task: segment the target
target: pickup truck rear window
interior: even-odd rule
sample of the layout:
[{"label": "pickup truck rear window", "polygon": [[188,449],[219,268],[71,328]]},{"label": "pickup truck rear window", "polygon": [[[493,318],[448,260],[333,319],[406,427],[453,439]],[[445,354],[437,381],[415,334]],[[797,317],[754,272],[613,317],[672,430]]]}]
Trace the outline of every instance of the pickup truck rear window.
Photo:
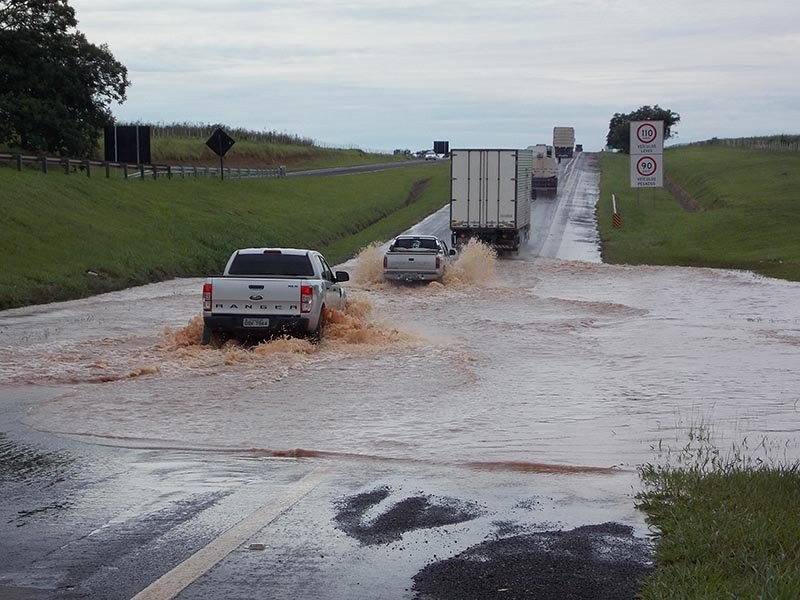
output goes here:
[{"label": "pickup truck rear window", "polygon": [[435,240],[431,239],[407,238],[396,239],[390,250],[399,249],[424,249],[435,250],[439,248]]},{"label": "pickup truck rear window", "polygon": [[309,257],[304,255],[269,253],[270,254],[238,254],[234,259],[229,270],[229,275],[238,275],[262,277],[278,276],[293,277],[310,277],[315,274]]}]

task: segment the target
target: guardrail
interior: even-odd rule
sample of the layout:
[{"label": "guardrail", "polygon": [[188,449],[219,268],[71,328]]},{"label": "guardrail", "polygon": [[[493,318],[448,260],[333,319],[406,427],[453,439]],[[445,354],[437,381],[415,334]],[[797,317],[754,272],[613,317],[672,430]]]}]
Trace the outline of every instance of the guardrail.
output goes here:
[{"label": "guardrail", "polygon": [[209,178],[219,178],[223,175],[225,179],[281,178],[286,176],[286,167],[282,166],[275,169],[233,168],[224,167],[221,172],[219,167],[183,166],[148,164],[132,164],[103,161],[79,160],[66,158],[0,153],[0,161],[10,162],[20,171],[25,167],[35,167],[48,174],[52,169],[68,174],[72,173],[81,174],[91,177],[93,173],[99,173],[107,178],[119,174],[125,179],[168,178],[178,177]]}]

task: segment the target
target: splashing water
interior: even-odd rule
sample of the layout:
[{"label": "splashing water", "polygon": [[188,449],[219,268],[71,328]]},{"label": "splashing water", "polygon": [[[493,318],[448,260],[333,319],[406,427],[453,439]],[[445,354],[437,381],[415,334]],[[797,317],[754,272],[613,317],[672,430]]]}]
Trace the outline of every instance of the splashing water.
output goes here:
[{"label": "splashing water", "polygon": [[[427,284],[428,291],[438,291],[445,287],[457,287],[465,285],[487,285],[494,276],[497,257],[496,251],[489,246],[475,239],[471,239],[461,250],[455,262],[448,266],[441,281],[434,281]],[[389,285],[384,278],[383,271],[383,259],[384,251],[379,243],[373,243],[360,251],[355,259],[355,268],[352,281],[368,290],[386,289]]]},{"label": "splashing water", "polygon": [[365,247],[360,250],[355,259],[355,267],[352,279],[354,283],[366,286],[384,283],[383,268],[383,258],[384,252],[382,249],[381,244],[376,242]]},{"label": "splashing water", "polygon": [[203,321],[202,316],[198,315],[191,318],[186,326],[177,330],[173,330],[170,326],[165,327],[163,333],[165,340],[165,348],[173,350],[199,345],[200,345],[203,328]]},{"label": "splashing water", "polygon": [[201,336],[203,321],[201,316],[194,316],[183,329],[173,330],[167,326],[164,331],[164,342],[155,348],[183,356],[197,358],[208,352],[222,352],[225,365],[261,359],[278,355],[315,355],[323,349],[333,349],[346,352],[348,346],[377,345],[393,344],[403,341],[411,341],[415,339],[414,335],[400,331],[392,326],[374,319],[372,315],[373,309],[372,303],[368,299],[356,297],[348,299],[345,309],[341,311],[325,307],[325,330],[321,344],[314,344],[307,339],[286,336],[264,341],[250,348],[243,346],[235,340],[229,340],[219,349],[201,345]]},{"label": "splashing water", "polygon": [[445,273],[443,283],[447,286],[457,286],[471,284],[485,285],[492,279],[495,273],[497,255],[496,251],[487,245],[475,239],[470,239],[460,252],[457,260]]}]

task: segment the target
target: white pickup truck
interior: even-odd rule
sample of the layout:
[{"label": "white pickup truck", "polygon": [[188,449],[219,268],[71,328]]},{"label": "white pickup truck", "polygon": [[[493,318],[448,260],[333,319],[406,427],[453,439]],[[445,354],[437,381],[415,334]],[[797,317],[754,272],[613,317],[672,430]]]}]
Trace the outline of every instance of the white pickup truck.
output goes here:
[{"label": "white pickup truck", "polygon": [[448,249],[447,244],[435,236],[417,235],[402,235],[393,239],[384,255],[383,262],[383,272],[386,279],[394,281],[432,281],[441,279],[448,264],[456,254],[455,249]]},{"label": "white pickup truck", "polygon": [[346,271],[333,272],[324,258],[318,251],[288,248],[248,248],[235,251],[228,261],[222,276],[208,278],[203,285],[203,327],[202,343],[218,346],[228,338],[264,338],[279,335],[308,336],[314,341],[319,341],[324,325],[324,308],[343,309],[346,301],[345,291],[338,283],[350,280]]}]

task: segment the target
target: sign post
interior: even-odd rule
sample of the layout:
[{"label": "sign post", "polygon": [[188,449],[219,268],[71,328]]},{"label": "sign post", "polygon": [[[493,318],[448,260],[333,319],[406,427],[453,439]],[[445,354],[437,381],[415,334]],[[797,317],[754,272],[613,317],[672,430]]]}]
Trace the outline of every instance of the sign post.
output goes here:
[{"label": "sign post", "polygon": [[220,157],[220,170],[221,180],[224,180],[224,175],[223,158],[229,149],[234,145],[235,141],[226,133],[221,128],[217,128],[206,142],[206,145]]},{"label": "sign post", "polygon": [[632,121],[630,125],[630,177],[631,187],[639,188],[644,187],[663,187],[663,173],[664,169],[663,152],[663,121]]}]

